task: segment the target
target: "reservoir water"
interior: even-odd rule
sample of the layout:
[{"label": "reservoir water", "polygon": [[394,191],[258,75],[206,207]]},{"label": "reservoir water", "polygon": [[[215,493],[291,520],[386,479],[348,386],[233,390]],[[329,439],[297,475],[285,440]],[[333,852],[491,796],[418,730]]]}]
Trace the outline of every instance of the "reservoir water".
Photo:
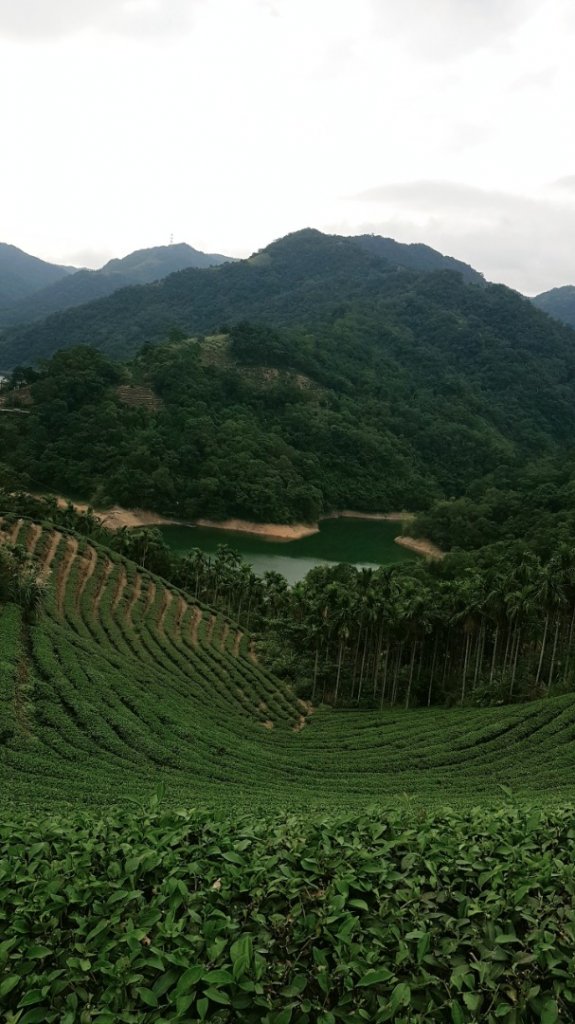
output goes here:
[{"label": "reservoir water", "polygon": [[279,572],[292,584],[303,578],[311,568],[319,564],[330,565],[345,562],[359,566],[376,568],[381,565],[412,560],[418,556],[394,543],[394,539],[401,531],[401,523],[342,518],[321,521],[319,533],[295,541],[280,541],[246,533],[201,527],[173,526],[159,527],[164,540],[174,550],[182,555],[196,548],[213,555],[219,545],[225,544],[238,552],[260,576],[267,571]]}]

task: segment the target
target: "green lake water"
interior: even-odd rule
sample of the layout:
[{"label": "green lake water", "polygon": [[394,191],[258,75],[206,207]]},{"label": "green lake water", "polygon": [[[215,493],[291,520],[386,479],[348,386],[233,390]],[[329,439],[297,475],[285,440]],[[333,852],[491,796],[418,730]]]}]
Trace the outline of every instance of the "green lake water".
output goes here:
[{"label": "green lake water", "polygon": [[196,547],[209,554],[213,554],[219,545],[225,544],[237,551],[261,575],[267,571],[279,572],[292,584],[303,578],[311,568],[319,564],[332,565],[345,562],[364,567],[373,567],[415,559],[416,555],[394,543],[394,539],[401,531],[401,523],[341,518],[321,522],[319,533],[294,541],[280,541],[244,533],[202,527],[164,526],[160,528],[164,540],[172,549],[183,555]]}]

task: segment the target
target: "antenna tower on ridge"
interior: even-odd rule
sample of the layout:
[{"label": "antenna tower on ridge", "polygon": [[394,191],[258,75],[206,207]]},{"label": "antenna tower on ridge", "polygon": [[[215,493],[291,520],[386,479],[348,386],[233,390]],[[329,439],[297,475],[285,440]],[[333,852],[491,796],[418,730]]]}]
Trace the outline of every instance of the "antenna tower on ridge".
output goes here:
[{"label": "antenna tower on ridge", "polygon": [[170,235],[170,245],[173,245],[174,241],[174,236],[172,232]]}]

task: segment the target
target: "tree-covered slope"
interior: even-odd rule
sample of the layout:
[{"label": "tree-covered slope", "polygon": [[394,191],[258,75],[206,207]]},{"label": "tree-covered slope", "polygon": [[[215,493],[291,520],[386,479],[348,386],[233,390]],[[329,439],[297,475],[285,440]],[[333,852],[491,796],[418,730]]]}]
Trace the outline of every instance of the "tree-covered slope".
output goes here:
[{"label": "tree-covered slope", "polygon": [[459,270],[469,279],[482,283],[482,278],[466,266],[423,247],[401,245],[390,240],[363,236],[357,239],[323,235],[309,228],[280,239],[247,260],[224,264],[203,273],[190,268],[154,284],[120,291],[104,300],[49,317],[38,324],[9,331],[0,339],[0,369],[50,356],[55,350],[85,342],[119,359],[133,355],[145,342],[160,342],[174,326],[188,334],[218,330],[222,325],[245,318],[261,320],[277,325],[310,324],[341,311],[343,305],[363,298],[369,300],[406,285],[402,280],[407,270]]},{"label": "tree-covered slope", "polygon": [[555,288],[540,294],[532,299],[533,303],[539,308],[553,317],[567,324],[572,327],[575,327],[575,286],[570,286],[572,285]]},{"label": "tree-covered slope", "polygon": [[50,285],[74,272],[75,268],[51,264],[28,254],[14,246],[4,243],[0,243],[0,323],[5,311],[15,303]]},{"label": "tree-covered slope", "polygon": [[[232,326],[228,335],[205,340],[181,339],[162,346],[150,346],[132,363],[122,366],[85,349],[58,353],[27,395],[28,416],[0,416],[0,441],[5,460],[34,486],[150,508],[181,517],[233,515],[263,521],[315,520],[321,513],[345,507],[366,511],[423,510],[436,500],[457,497],[499,467],[522,466],[535,458],[553,456],[572,439],[575,428],[575,352],[570,329],[550,320],[515,292],[500,286],[469,286],[452,273],[416,274],[407,270],[388,274],[374,296],[347,301],[302,328],[276,329],[245,324]],[[234,266],[200,272],[208,278],[237,270]],[[379,267],[358,250],[357,262]],[[349,260],[342,254],[342,279]],[[139,396],[125,387],[147,389]]]},{"label": "tree-covered slope", "polygon": [[80,270],[45,287],[5,310],[0,312],[0,324],[4,326],[38,320],[58,311],[77,306],[105,297],[122,288],[137,284],[143,284],[158,280],[170,274],[189,267],[206,268],[224,263],[229,258],[216,254],[205,254],[184,243],[145,249],[136,251],[121,259],[110,260],[99,270]]}]

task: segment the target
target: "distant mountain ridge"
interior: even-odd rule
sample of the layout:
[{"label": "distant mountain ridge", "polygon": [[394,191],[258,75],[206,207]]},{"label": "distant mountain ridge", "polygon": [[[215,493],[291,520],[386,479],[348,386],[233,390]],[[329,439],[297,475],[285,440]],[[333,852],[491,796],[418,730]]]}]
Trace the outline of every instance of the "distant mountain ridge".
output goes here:
[{"label": "distant mountain ridge", "polygon": [[531,300],[537,307],[555,318],[570,326],[575,328],[575,286],[569,285],[552,289],[536,296]]},{"label": "distant mountain ridge", "polygon": [[48,357],[57,350],[85,342],[121,360],[134,355],[143,344],[164,341],[174,327],[188,335],[216,331],[223,325],[247,318],[279,326],[305,323],[309,325],[348,304],[389,294],[407,288],[406,276],[432,272],[447,272],[468,284],[485,287],[483,276],[467,265],[422,245],[404,245],[393,240],[367,235],[354,237],[329,235],[307,228],[278,239],[246,260],[223,263],[207,271],[189,268],[170,275],[155,283],[120,290],[106,298],[49,317],[41,322],[8,331],[0,340],[0,367],[6,369],[19,363]]},{"label": "distant mountain ridge", "polygon": [[[62,310],[85,304],[112,294],[118,289],[134,285],[151,283],[174,272],[192,267],[200,269],[219,265],[232,258],[217,254],[206,254],[184,243],[138,250],[123,258],[112,259],[98,270],[81,269],[64,276],[60,276],[27,294],[4,310],[0,309],[0,325],[7,326],[35,321]],[[2,272],[0,267],[0,282],[2,277]]]},{"label": "distant mountain ridge", "polygon": [[23,251],[15,246],[5,243],[0,243],[0,318],[4,310],[23,300],[28,296],[76,272],[76,268],[52,264],[44,261]]},{"label": "distant mountain ridge", "polygon": [[451,270],[461,274],[464,280],[470,283],[480,284],[484,283],[483,275],[467,264],[452,257],[443,255],[429,246],[421,243],[400,243],[391,238],[374,235],[352,236],[354,241],[367,252],[387,260],[397,266],[421,272],[432,272],[440,270]]}]

